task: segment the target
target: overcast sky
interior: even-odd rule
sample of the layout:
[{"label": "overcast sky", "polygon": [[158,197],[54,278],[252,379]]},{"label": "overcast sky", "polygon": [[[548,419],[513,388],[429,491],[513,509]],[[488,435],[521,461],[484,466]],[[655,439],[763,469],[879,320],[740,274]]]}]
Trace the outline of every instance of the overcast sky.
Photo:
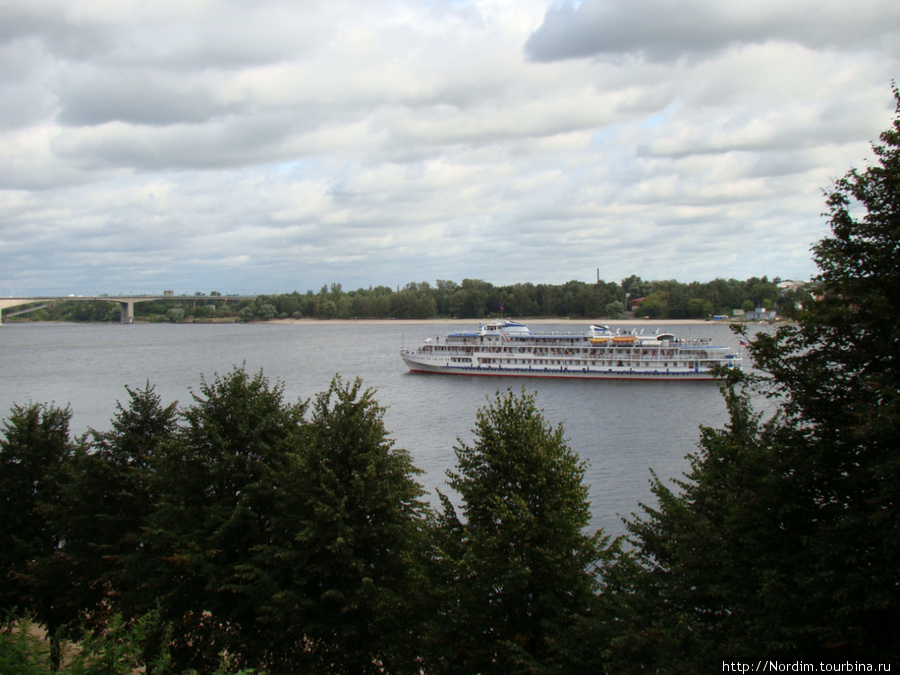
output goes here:
[{"label": "overcast sky", "polygon": [[560,283],[573,279],[619,281],[628,276],[686,281],[759,276],[806,279],[815,273],[809,247],[827,232],[822,189],[871,157],[870,145],[893,119],[892,79],[900,79],[900,3],[893,0],[587,0],[562,3],[532,0],[0,0],[0,295],[144,292],[260,293],[317,290],[324,284],[341,283],[344,289],[475,277],[499,285],[521,282]]}]

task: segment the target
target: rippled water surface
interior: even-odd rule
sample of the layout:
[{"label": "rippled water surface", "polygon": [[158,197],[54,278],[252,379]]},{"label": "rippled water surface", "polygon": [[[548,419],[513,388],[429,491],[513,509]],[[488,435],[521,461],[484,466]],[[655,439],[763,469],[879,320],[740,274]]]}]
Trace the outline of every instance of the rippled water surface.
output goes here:
[{"label": "rippled water surface", "polygon": [[[210,378],[244,364],[251,373],[261,369],[269,379],[282,381],[288,399],[308,398],[326,389],[335,373],[347,379],[359,377],[386,409],[385,422],[397,446],[408,449],[424,474],[419,479],[431,494],[444,483],[444,472],[454,466],[456,440],[471,441],[476,411],[500,390],[537,392],[537,403],[552,424],[562,423],[571,445],[589,464],[586,480],[590,483],[593,525],[616,535],[625,532],[619,518],[639,510],[638,502],[651,500],[649,485],[651,467],[662,478],[678,476],[688,467],[684,456],[696,449],[700,425],[722,426],[727,416],[717,384],[708,382],[674,382],[588,381],[427,375],[407,373],[398,351],[445,332],[473,325],[323,324],[145,324],[123,325],[64,324],[6,324],[0,327],[0,412],[5,420],[12,403],[47,402],[72,406],[74,434],[80,434],[89,428],[108,429],[118,401],[128,399],[124,386],[141,387],[146,381],[154,385],[166,404],[174,400],[187,405],[202,376]],[[678,337],[711,337],[718,343],[738,346],[727,325],[668,326]]]}]

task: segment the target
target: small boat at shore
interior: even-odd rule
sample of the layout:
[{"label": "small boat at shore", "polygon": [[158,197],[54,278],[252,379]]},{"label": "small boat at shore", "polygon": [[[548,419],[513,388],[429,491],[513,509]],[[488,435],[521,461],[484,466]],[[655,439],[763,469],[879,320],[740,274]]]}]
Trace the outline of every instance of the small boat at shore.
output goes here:
[{"label": "small boat at shore", "polygon": [[718,378],[722,369],[739,368],[741,359],[727,346],[716,346],[708,339],[679,339],[669,332],[645,337],[634,330],[624,333],[611,331],[608,326],[591,325],[583,332],[532,331],[524,324],[509,320],[499,320],[480,325],[474,330],[448,333],[445,338],[428,339],[416,349],[401,349],[401,355],[411,372],[468,375],[589,379],[689,380],[712,380]]}]

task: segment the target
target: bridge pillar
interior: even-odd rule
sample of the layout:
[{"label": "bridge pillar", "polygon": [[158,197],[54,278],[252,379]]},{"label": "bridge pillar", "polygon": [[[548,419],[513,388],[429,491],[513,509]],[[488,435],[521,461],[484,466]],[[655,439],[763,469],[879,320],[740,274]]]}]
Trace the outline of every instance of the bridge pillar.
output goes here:
[{"label": "bridge pillar", "polygon": [[120,323],[125,324],[130,324],[133,322],[134,310],[134,302],[128,301],[119,301],[120,307]]}]

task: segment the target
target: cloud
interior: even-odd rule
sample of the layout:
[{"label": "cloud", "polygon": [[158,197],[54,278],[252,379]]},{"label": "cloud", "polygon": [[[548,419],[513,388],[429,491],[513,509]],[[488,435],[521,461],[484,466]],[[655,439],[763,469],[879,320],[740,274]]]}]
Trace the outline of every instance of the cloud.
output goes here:
[{"label": "cloud", "polygon": [[315,289],[332,282],[352,287],[441,279],[483,278],[495,283],[592,280],[598,266],[608,281],[627,277],[697,279],[719,276],[807,276],[814,271],[808,247],[823,234],[821,188],[869,155],[869,144],[891,119],[890,81],[898,70],[897,10],[866,1],[850,6],[682,2],[548,4],[543,0],[254,1],[33,0],[0,4],[0,292],[160,291],[270,292]]},{"label": "cloud", "polygon": [[637,57],[660,61],[682,58],[707,58],[732,48],[776,42],[792,44],[812,49],[856,50],[895,43],[900,27],[900,6],[878,0],[863,0],[853,3],[807,0],[788,2],[777,0],[718,2],[711,0],[585,0],[579,4],[569,1],[548,8],[543,24],[528,38],[525,51],[537,62],[586,57]]},{"label": "cloud", "polygon": [[239,104],[221,99],[217,92],[216,82],[206,78],[175,78],[162,72],[142,68],[132,69],[104,70],[70,75],[58,94],[64,104],[56,120],[61,124],[75,127],[92,126],[113,122],[153,126],[166,126],[179,123],[196,124],[239,112]]}]

